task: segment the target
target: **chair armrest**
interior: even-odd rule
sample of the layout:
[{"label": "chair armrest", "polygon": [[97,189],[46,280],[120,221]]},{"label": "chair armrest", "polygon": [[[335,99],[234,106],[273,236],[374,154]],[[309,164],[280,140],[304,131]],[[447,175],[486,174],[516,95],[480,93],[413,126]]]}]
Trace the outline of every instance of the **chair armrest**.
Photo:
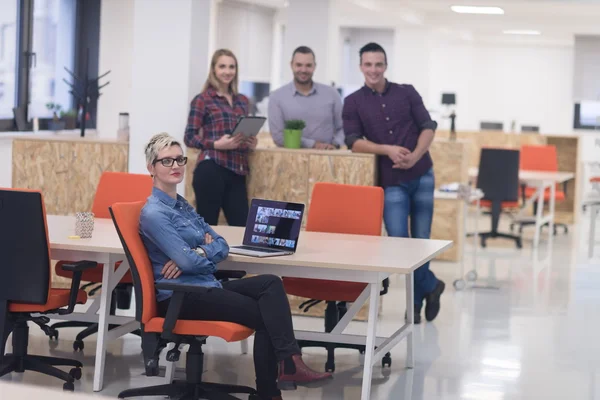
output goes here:
[{"label": "chair armrest", "polygon": [[216,279],[220,281],[227,281],[230,279],[239,279],[243,278],[246,274],[246,272],[244,271],[230,270],[219,270],[214,273]]},{"label": "chair armrest", "polygon": [[65,264],[62,265],[62,269],[73,273],[71,284],[68,307],[65,309],[59,309],[58,312],[59,315],[63,315],[72,313],[77,302],[78,293],[80,289],[80,284],[83,271],[89,269],[95,268],[98,266],[98,262],[84,260],[81,261]]},{"label": "chair armrest", "polygon": [[94,261],[90,261],[84,260],[83,261],[73,262],[71,262],[67,264],[63,264],[62,267],[63,270],[72,272],[83,271],[89,269],[98,267],[98,263]]},{"label": "chair armrest", "polygon": [[525,194],[527,186],[526,184],[520,184],[521,194],[521,199],[524,206],[525,204],[527,199]]},{"label": "chair armrest", "polygon": [[177,340],[177,336],[172,333],[179,316],[185,295],[187,293],[199,293],[204,291],[206,287],[195,285],[191,285],[167,282],[155,282],[155,288],[161,290],[168,290],[173,291],[172,297],[171,297],[163,325],[163,330],[161,334],[161,338],[171,341]]},{"label": "chair armrest", "polygon": [[380,291],[380,295],[384,295],[388,293],[389,287],[389,278],[385,278],[382,282],[382,290]]}]

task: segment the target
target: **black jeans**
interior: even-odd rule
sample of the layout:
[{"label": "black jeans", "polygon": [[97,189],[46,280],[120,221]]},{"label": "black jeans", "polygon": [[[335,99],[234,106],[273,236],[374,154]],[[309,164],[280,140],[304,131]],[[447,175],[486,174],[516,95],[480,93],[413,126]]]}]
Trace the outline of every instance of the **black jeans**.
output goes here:
[{"label": "black jeans", "polygon": [[[294,335],[290,306],[281,279],[273,275],[261,275],[249,278],[224,282],[223,289],[217,288],[207,288],[201,293],[190,293],[186,295],[178,319],[223,321],[237,323],[255,330],[254,347],[253,351],[256,376],[257,390],[261,396],[266,398],[279,396],[281,391],[277,388],[278,362],[283,360],[295,354],[301,353]],[[158,303],[158,312],[160,316],[166,315],[169,299]]]},{"label": "black jeans", "polygon": [[217,225],[220,210],[222,207],[229,226],[245,226],[249,209],[246,182],[246,176],[237,174],[230,170],[215,163],[214,160],[209,159],[200,162],[195,169],[193,179],[193,186],[196,198],[196,209],[199,215],[201,215],[209,225]]}]

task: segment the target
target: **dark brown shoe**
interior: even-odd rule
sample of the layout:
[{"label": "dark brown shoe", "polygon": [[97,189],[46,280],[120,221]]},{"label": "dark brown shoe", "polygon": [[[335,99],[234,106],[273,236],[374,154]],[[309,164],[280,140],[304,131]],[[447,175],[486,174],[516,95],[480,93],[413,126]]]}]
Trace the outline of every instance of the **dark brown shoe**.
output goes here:
[{"label": "dark brown shoe", "polygon": [[313,370],[304,363],[300,354],[292,355],[292,359],[295,367],[295,372],[287,375],[284,370],[284,361],[281,361],[279,365],[279,372],[278,385],[280,389],[287,390],[291,390],[296,389],[296,384],[301,383],[308,383],[331,378],[332,374],[328,372],[318,372]]}]

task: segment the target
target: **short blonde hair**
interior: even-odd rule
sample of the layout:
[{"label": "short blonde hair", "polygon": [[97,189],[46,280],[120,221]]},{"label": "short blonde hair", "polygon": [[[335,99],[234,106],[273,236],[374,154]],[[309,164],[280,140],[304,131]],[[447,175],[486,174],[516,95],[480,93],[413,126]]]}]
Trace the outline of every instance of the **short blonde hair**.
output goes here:
[{"label": "short blonde hair", "polygon": [[224,56],[228,56],[233,58],[235,63],[236,69],[235,78],[230,82],[229,89],[233,95],[238,95],[238,86],[239,66],[238,61],[236,57],[233,52],[227,49],[219,49],[213,54],[211,62],[209,74],[207,79],[204,85],[202,92],[205,92],[208,88],[219,89],[219,82],[217,78],[215,73],[216,67],[219,57]]},{"label": "short blonde hair", "polygon": [[152,137],[148,143],[145,148],[145,152],[146,160],[148,165],[153,164],[158,157],[158,153],[165,148],[167,148],[176,145],[181,147],[181,144],[174,138],[167,133],[163,133],[156,134]]}]

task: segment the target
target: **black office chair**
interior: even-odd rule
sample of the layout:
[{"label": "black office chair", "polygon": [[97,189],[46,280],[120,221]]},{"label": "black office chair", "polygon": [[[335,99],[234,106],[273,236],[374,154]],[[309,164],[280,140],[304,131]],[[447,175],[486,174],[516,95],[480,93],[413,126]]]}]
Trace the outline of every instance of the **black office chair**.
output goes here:
[{"label": "black office chair", "polygon": [[481,152],[477,182],[477,188],[481,189],[485,196],[481,201],[481,207],[490,207],[491,220],[492,224],[491,231],[479,233],[482,247],[486,247],[486,240],[489,238],[504,238],[514,240],[516,244],[517,248],[522,248],[522,240],[521,236],[498,232],[499,219],[503,209],[519,209],[519,166],[520,152],[516,150],[489,148],[483,148]]},{"label": "black office chair", "polygon": [[[51,266],[44,204],[41,193],[37,191],[3,189],[0,194],[0,273],[2,277],[0,283],[0,376],[13,372],[33,371],[52,376],[64,381],[63,390],[74,391],[74,381],[80,379],[82,363],[76,360],[28,354],[29,321],[36,323],[47,335],[50,329],[47,324],[51,320],[46,316],[33,316],[37,314],[55,314],[64,315],[72,312],[75,304],[84,304],[87,298],[86,293],[79,289],[82,271],[97,267],[97,262],[86,261],[64,264],[63,268],[74,273],[70,289],[51,289]],[[12,332],[12,354],[4,354],[7,339]],[[54,366],[68,366],[73,367],[68,373]]]}]

